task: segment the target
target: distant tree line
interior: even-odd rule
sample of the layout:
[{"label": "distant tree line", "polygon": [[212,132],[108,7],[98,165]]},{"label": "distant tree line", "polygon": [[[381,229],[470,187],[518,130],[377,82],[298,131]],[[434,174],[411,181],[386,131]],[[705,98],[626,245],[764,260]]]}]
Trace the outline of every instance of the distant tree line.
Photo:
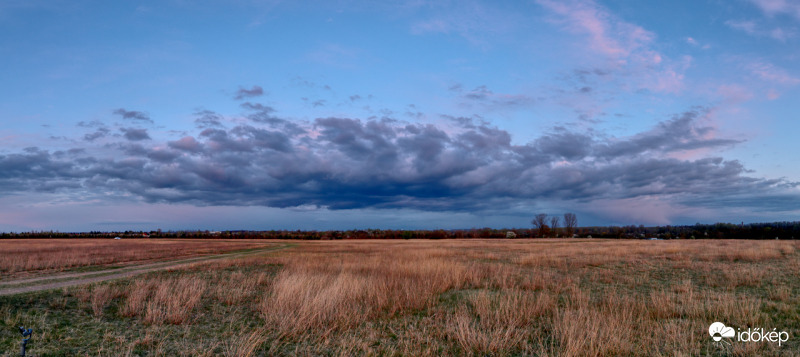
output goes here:
[{"label": "distant tree line", "polygon": [[554,237],[640,239],[656,238],[665,239],[800,239],[800,221],[763,223],[739,224],[724,223],[646,227],[642,225],[577,227],[577,218],[573,213],[568,213],[558,216],[550,216],[546,214],[537,214],[532,221],[533,229],[521,228],[505,229],[483,228],[440,230],[383,230],[379,229],[318,231],[290,230],[251,231],[247,230],[215,231],[202,230],[168,231],[123,231],[103,232],[99,231],[81,232],[38,231],[24,232],[8,232],[0,233],[0,239],[27,238],[103,238],[108,239],[119,237],[124,239],[141,238],[183,238],[206,239],[288,239],[311,240],[366,239],[454,239],[477,238],[531,238]]},{"label": "distant tree line", "polygon": [[536,230],[536,236],[541,237],[575,237],[575,234],[577,226],[577,216],[573,213],[563,213],[563,229],[560,229],[561,223],[561,217],[556,215],[554,216],[549,216],[543,213],[539,214],[536,214],[531,222]]}]

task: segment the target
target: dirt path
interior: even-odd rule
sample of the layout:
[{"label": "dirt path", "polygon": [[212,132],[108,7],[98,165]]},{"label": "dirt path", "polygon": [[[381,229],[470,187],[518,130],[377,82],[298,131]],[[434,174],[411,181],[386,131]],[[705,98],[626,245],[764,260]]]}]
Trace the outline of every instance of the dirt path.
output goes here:
[{"label": "dirt path", "polygon": [[95,271],[59,274],[48,276],[6,281],[0,282],[0,296],[55,289],[72,286],[99,282],[129,277],[153,271],[184,267],[194,263],[230,258],[236,258],[289,248],[292,244],[282,244],[274,246],[213,255],[199,256],[190,258],[118,267]]}]

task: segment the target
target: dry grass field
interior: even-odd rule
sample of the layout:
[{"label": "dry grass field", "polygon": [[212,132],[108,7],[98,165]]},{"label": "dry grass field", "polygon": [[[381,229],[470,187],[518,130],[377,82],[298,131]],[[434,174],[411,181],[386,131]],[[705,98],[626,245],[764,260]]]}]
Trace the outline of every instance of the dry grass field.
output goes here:
[{"label": "dry grass field", "polygon": [[120,240],[106,239],[1,239],[0,244],[0,280],[22,274],[54,272],[83,267],[136,262],[219,253],[262,246],[264,242],[251,240],[202,240],[180,239],[124,239]]},{"label": "dry grass field", "polygon": [[[360,241],[298,242],[296,247],[272,253],[197,264],[184,269],[154,273],[131,279],[54,291],[0,297],[0,349],[6,357],[18,353],[18,333],[11,328],[19,324],[36,329],[29,349],[38,356],[107,355],[111,356],[392,355],[548,355],[578,356],[679,355],[798,355],[800,350],[800,243],[792,241],[664,241],[532,239],[528,240]],[[707,327],[717,320],[736,328],[759,327],[788,331],[791,337],[782,347],[770,342],[713,344]]]}]

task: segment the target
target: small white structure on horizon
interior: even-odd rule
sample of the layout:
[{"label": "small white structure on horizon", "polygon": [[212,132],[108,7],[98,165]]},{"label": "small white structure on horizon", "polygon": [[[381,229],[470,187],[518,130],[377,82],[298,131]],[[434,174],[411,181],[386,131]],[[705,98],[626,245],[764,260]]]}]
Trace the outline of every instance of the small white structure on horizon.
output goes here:
[{"label": "small white structure on horizon", "polygon": [[506,238],[516,238],[517,236],[515,232],[511,231],[507,231],[506,236]]},{"label": "small white structure on horizon", "polygon": [[120,240],[122,238],[118,236],[114,238],[116,240]]}]

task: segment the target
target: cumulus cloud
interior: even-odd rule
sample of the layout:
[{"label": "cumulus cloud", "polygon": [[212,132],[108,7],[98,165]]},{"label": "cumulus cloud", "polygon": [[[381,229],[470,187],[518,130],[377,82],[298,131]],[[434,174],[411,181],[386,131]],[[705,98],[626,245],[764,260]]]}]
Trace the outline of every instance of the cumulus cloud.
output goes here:
[{"label": "cumulus cloud", "polygon": [[692,109],[643,132],[628,137],[611,137],[593,131],[583,132],[559,126],[524,145],[513,144],[511,134],[480,119],[449,117],[451,125],[420,124],[388,119],[365,120],[342,117],[319,118],[310,123],[299,123],[279,118],[241,122],[231,128],[209,127],[167,142],[152,141],[142,146],[139,142],[150,138],[145,129],[124,128],[120,143],[104,143],[105,155],[96,150],[77,151],[62,155],[31,147],[14,154],[0,155],[0,194],[31,191],[70,192],[86,195],[117,195],[157,203],[182,203],[200,205],[266,206],[283,208],[310,206],[338,209],[364,208],[381,209],[407,208],[428,211],[463,211],[490,210],[536,200],[575,202],[645,201],[654,198],[663,203],[716,207],[723,196],[756,204],[761,197],[769,197],[770,210],[794,210],[797,197],[796,183],[752,177],[740,162],[712,156],[686,160],[675,154],[700,149],[715,149],[735,145],[740,141],[716,137],[714,127],[704,124],[706,110]]},{"label": "cumulus cloud", "polygon": [[224,116],[209,110],[201,110],[195,113],[196,118],[194,121],[196,127],[198,128],[223,127]]},{"label": "cumulus cloud", "polygon": [[198,153],[202,151],[202,146],[194,137],[188,136],[175,141],[168,142],[168,146],[180,150],[187,151],[193,153]]},{"label": "cumulus cloud", "polygon": [[731,146],[742,142],[737,140],[718,138],[713,137],[714,128],[709,126],[700,126],[697,121],[705,114],[705,110],[691,110],[669,120],[659,123],[655,128],[621,140],[613,139],[607,141],[598,147],[598,157],[611,157],[638,155],[649,152],[666,154],[674,152],[718,147]]},{"label": "cumulus cloud", "polygon": [[256,97],[260,96],[264,94],[263,88],[259,86],[255,85],[248,89],[244,88],[240,88],[235,94],[234,99],[241,100],[247,98]]},{"label": "cumulus cloud", "polygon": [[104,127],[100,127],[94,132],[85,134],[83,138],[84,138],[85,141],[93,141],[100,138],[107,136],[110,132],[110,130]]},{"label": "cumulus cloud", "polygon": [[143,112],[137,111],[130,111],[120,108],[113,111],[113,115],[114,114],[118,115],[124,119],[136,121],[150,122],[151,123],[153,122],[149,116],[149,115]]},{"label": "cumulus cloud", "polygon": [[149,140],[151,139],[148,134],[146,129],[132,128],[120,128],[120,130],[123,134],[124,138],[130,141],[136,141]]}]

